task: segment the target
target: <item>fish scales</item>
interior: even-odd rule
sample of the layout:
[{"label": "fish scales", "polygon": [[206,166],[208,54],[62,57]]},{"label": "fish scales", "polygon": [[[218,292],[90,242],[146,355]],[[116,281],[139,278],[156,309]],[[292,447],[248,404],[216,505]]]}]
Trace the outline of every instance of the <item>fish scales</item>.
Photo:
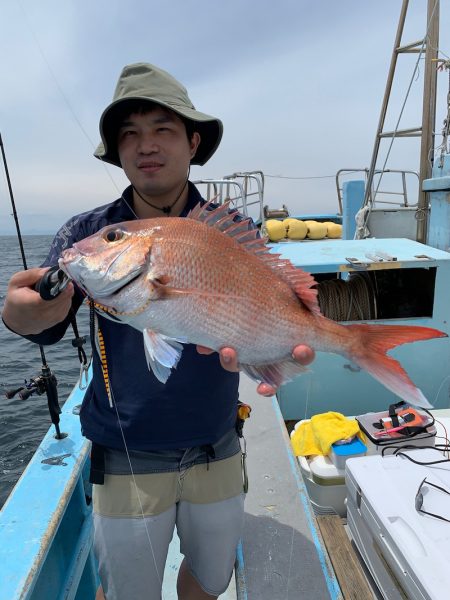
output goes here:
[{"label": "fish scales", "polygon": [[[160,261],[166,265],[165,272],[173,287],[192,288],[209,292],[213,290],[222,295],[214,297],[195,294],[190,297],[173,298],[172,305],[150,308],[147,314],[135,318],[139,328],[144,326],[143,319],[159,322],[163,317],[166,322],[165,333],[170,336],[180,336],[180,323],[183,337],[218,348],[228,344],[236,347],[242,360],[252,362],[261,358],[254,352],[271,350],[272,359],[290,355],[283,341],[289,336],[294,340],[291,320],[284,318],[289,314],[284,308],[290,302],[296,309],[299,301],[287,284],[261,262],[258,257],[251,255],[229,238],[213,229],[202,226],[197,237],[190,230],[188,237],[184,233],[184,220],[176,221],[163,219],[161,227],[165,230],[155,256],[155,265]],[[120,302],[116,302],[115,309],[129,311]],[[143,304],[142,295],[137,295],[138,302]],[[287,298],[283,305],[280,301],[283,295]],[[278,348],[282,339],[284,348]],[[123,304],[129,304],[126,296]],[[276,293],[266,293],[270,289]]]},{"label": "fish scales", "polygon": [[[183,335],[196,342],[217,349],[225,345],[235,346],[242,361],[250,363],[262,359],[259,355],[270,348],[272,357],[278,359],[290,356],[289,348],[284,341],[288,335],[294,342],[293,321],[297,321],[298,300],[288,285],[284,282],[256,256],[248,254],[241,246],[214,229],[201,227],[197,239],[195,229],[186,241],[182,235],[184,219],[175,222],[173,218],[167,224],[167,233],[160,243],[160,258],[167,266],[166,272],[172,287],[203,290],[207,293],[216,292],[216,296],[193,294],[187,297],[174,298],[170,312],[164,305],[155,308],[152,318],[157,322],[162,319],[172,322],[165,327],[168,336],[180,335],[180,326]],[[185,260],[193,256],[192,264],[186,265]],[[279,301],[284,295],[285,301],[284,305]],[[293,310],[288,310],[289,302]]]}]

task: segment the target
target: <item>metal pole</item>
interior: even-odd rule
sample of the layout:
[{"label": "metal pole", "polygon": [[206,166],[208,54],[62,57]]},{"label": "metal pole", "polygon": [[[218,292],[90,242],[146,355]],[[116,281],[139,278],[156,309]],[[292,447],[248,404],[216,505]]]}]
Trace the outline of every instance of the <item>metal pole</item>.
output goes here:
[{"label": "metal pole", "polygon": [[431,177],[433,160],[432,151],[434,147],[434,133],[436,109],[437,64],[439,37],[439,0],[428,0],[427,13],[427,29],[428,33],[426,42],[423,109],[422,116],[422,130],[419,180],[420,184],[418,206],[417,237],[418,242],[425,243],[427,236],[428,214],[428,200],[427,193],[422,190],[423,181]]}]

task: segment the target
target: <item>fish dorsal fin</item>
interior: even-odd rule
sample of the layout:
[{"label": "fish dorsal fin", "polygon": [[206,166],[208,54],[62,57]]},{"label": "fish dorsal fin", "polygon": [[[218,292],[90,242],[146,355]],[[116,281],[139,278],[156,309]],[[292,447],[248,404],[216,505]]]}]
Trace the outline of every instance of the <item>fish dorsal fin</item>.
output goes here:
[{"label": "fish dorsal fin", "polygon": [[290,285],[300,299],[310,311],[321,316],[321,312],[318,300],[318,291],[316,287],[317,283],[311,274],[298,268],[295,268],[290,261],[286,260],[281,275]]},{"label": "fish dorsal fin", "polygon": [[[247,217],[243,217],[235,210],[230,208],[230,201],[226,202],[221,205],[215,205],[212,200],[203,204],[197,204],[189,213],[187,217],[195,220],[200,221],[225,233],[231,237],[236,237],[240,234],[254,234],[249,239],[253,240],[257,239],[258,231],[250,228],[251,219]],[[235,221],[236,216],[242,217],[239,220]]]},{"label": "fish dorsal fin", "polygon": [[239,213],[230,208],[230,201],[218,206],[212,200],[203,204],[200,203],[190,211],[187,217],[204,223],[219,230],[223,233],[233,238],[243,246],[250,253],[256,255],[269,267],[273,270],[288,283],[306,307],[313,313],[321,314],[318,302],[318,292],[314,287],[316,282],[311,274],[293,266],[289,260],[280,258],[280,254],[274,254],[270,252],[265,240],[259,236],[259,230],[250,227],[251,219],[244,217],[237,221],[233,220]]}]

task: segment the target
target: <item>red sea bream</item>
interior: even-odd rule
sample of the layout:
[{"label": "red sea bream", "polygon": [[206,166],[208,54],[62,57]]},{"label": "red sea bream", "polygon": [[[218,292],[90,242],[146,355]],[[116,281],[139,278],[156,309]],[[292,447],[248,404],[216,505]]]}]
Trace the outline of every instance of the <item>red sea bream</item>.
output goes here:
[{"label": "red sea bream", "polygon": [[254,379],[278,386],[306,370],[291,358],[292,349],[299,344],[306,344],[318,351],[337,353],[350,359],[406,401],[422,406],[430,406],[421,392],[412,382],[398,361],[386,355],[387,351],[401,344],[447,336],[442,332],[427,327],[356,324],[342,325],[321,315],[313,277],[271,252],[246,219],[235,222],[226,205],[215,209],[198,205],[187,218],[167,217],[133,221],[108,226],[63,252],[59,265],[97,305],[98,310],[143,332],[145,350],[149,366],[161,382],[165,382],[180,358],[184,343],[192,343],[216,350],[232,346],[237,352],[241,369]]}]

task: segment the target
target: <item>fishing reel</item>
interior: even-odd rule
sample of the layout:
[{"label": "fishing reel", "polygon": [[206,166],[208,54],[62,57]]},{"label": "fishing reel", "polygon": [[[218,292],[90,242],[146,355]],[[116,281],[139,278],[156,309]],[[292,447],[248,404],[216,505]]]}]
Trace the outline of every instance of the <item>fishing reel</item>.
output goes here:
[{"label": "fishing reel", "polygon": [[59,416],[61,412],[58,399],[57,380],[54,374],[50,370],[47,364],[42,366],[41,374],[31,378],[27,383],[26,379],[24,385],[16,389],[6,391],[5,395],[8,399],[12,399],[17,393],[20,399],[25,400],[35,394],[39,396],[45,393],[47,397],[47,403],[53,425],[54,424],[56,432],[56,439],[63,439],[67,434],[61,432],[59,426]]},{"label": "fishing reel", "polygon": [[[41,395],[45,392],[47,396],[47,401],[51,419],[56,431],[56,439],[62,439],[67,435],[60,432],[59,423],[59,416],[61,412],[58,400],[57,383],[56,378],[50,370],[46,362],[43,346],[39,344],[42,362],[41,374],[31,378],[29,382],[25,381],[24,385],[14,390],[10,390],[6,392],[6,398],[13,398],[17,393],[21,399],[26,399],[34,394]],[[51,269],[47,272],[39,283],[37,290],[43,299],[49,300],[58,295],[68,283],[68,277],[56,266]],[[22,257],[23,266],[25,270],[28,268],[23,247],[22,238],[19,225],[6,159],[3,142],[0,134],[0,148],[10,195],[11,201]]]},{"label": "fishing reel", "polygon": [[[25,380],[24,385],[18,388],[11,390],[6,390],[5,393],[6,398],[11,399],[17,395],[21,400],[25,400],[35,394],[40,396],[47,392],[47,378],[40,374],[34,377],[31,377],[29,381]],[[57,383],[56,377],[50,372],[50,383],[56,387]]]}]

